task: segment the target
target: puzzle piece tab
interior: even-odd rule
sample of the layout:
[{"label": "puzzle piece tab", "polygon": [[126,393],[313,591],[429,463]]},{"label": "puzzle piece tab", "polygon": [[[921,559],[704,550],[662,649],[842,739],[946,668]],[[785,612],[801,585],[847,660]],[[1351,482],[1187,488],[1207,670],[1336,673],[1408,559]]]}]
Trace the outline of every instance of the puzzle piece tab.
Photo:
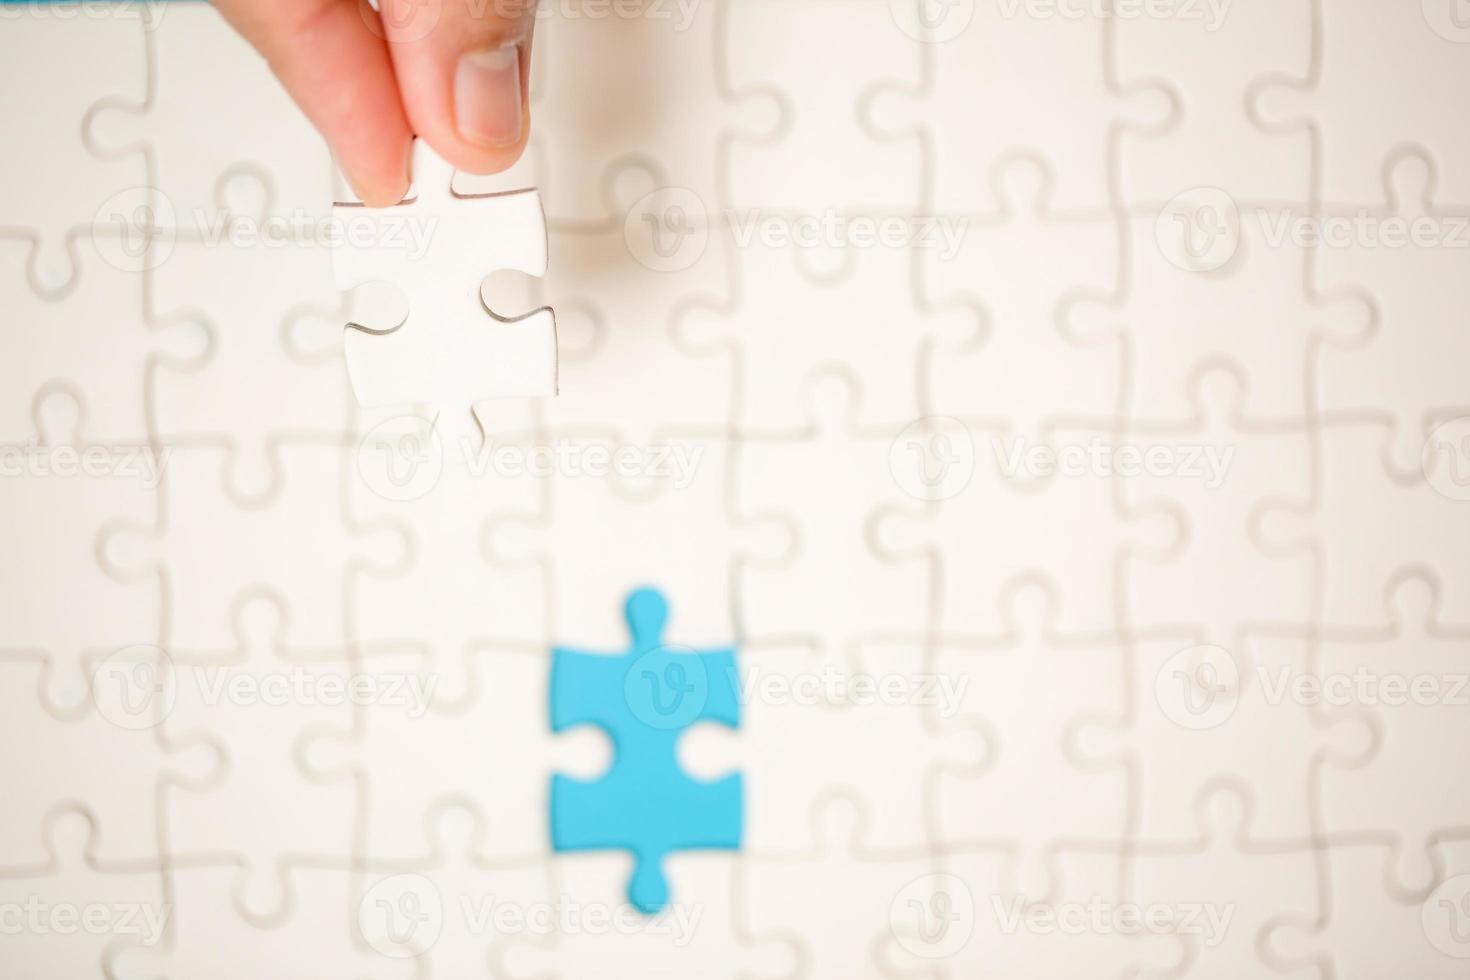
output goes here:
[{"label": "puzzle piece tab", "polygon": [[555,851],[628,850],[636,863],[628,891],[629,901],[648,915],[663,909],[669,898],[662,862],[670,852],[695,849],[739,849],[742,840],[743,784],[738,772],[706,784],[690,779],[679,767],[675,751],[683,730],[699,722],[715,722],[734,728],[741,721],[733,649],[691,651],[665,645],[661,639],[669,608],[661,592],[647,588],[634,591],[624,607],[632,641],[627,652],[612,656],[560,648],[552,650],[551,727],[556,732],[587,723],[606,729],[615,746],[615,758],[607,773],[593,782],[553,775],[550,803],[552,845]]},{"label": "puzzle piece tab", "polygon": [[349,374],[357,399],[367,407],[415,403],[437,405],[441,436],[452,451],[480,444],[472,406],[476,401],[503,396],[544,396],[556,394],[557,347],[554,313],[545,308],[509,318],[489,309],[481,294],[482,281],[494,271],[509,270],[543,277],[547,266],[546,228],[539,194],[535,190],[503,194],[459,195],[452,188],[453,168],[420,140],[413,147],[414,196],[390,208],[369,210],[358,204],[339,204],[335,210],[344,230],[332,254],[337,285],[343,291],[369,282],[386,281],[397,285],[407,297],[410,313],[395,325],[351,323],[344,342]]}]

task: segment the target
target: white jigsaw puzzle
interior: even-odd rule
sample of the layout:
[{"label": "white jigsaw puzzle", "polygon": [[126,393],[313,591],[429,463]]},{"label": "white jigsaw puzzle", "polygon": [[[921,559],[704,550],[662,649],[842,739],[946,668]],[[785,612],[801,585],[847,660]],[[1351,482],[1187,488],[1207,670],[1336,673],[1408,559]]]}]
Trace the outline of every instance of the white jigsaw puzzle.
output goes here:
[{"label": "white jigsaw puzzle", "polygon": [[[1470,139],[1458,105],[1470,73],[1470,5],[1451,0],[541,0],[531,47],[529,152],[501,175],[460,174],[420,140],[408,199],[383,209],[355,204],[305,115],[213,4],[0,2],[0,560],[0,976],[40,980],[248,978],[941,980],[1451,980],[1470,962],[1470,587],[1470,394],[1464,284],[1470,281]],[[602,703],[679,721],[728,691],[740,725],[700,723],[664,739],[656,763],[700,781],[741,773],[740,847],[667,854],[668,906],[649,916],[629,904],[630,853],[554,847],[551,777],[626,773],[636,734],[550,727],[562,650],[625,650],[628,595],[649,586],[668,599],[663,649],[734,649],[729,676],[641,668]],[[368,38],[395,4],[358,3],[343,18]]]},{"label": "white jigsaw puzzle", "polygon": [[434,404],[440,439],[453,453],[479,449],[481,434],[474,417],[474,403],[495,397],[555,395],[558,386],[555,315],[547,308],[507,317],[484,306],[480,285],[493,271],[512,270],[539,277],[547,273],[546,228],[539,195],[534,191],[462,196],[452,190],[454,170],[420,139],[413,149],[411,198],[384,210],[339,204],[336,211],[345,229],[343,239],[334,246],[333,261],[338,287],[345,290],[374,281],[392,282],[406,295],[410,311],[402,323],[383,325],[352,323],[346,341],[346,358],[353,389],[364,406]]}]

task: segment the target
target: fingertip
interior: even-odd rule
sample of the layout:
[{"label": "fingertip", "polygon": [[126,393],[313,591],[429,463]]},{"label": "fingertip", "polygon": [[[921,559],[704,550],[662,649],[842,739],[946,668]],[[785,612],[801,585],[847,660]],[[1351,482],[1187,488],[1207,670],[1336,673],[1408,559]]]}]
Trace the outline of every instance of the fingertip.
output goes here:
[{"label": "fingertip", "polygon": [[434,16],[419,15],[411,0],[383,0],[389,9],[405,8],[385,21],[404,107],[413,130],[457,170],[478,174],[494,174],[512,167],[524,153],[530,127],[529,70],[534,30],[534,3],[506,0],[490,14],[463,0],[445,2],[434,9]]},{"label": "fingertip", "polygon": [[476,146],[453,134],[442,133],[424,137],[433,149],[457,170],[476,175],[489,175],[499,173],[513,167],[523,154],[527,141],[525,134],[514,144],[495,147]]},{"label": "fingertip", "polygon": [[412,138],[405,136],[396,140],[385,140],[375,145],[362,147],[363,152],[354,152],[355,148],[338,152],[338,164],[351,187],[364,204],[370,207],[386,207],[403,201],[408,195],[410,186]]},{"label": "fingertip", "polygon": [[406,93],[407,112],[420,137],[426,140],[435,151],[458,170],[474,174],[494,174],[512,168],[524,153],[530,133],[530,112],[522,80],[495,68],[486,69],[474,64],[476,57],[473,53],[463,57],[455,71],[449,112],[434,111],[441,103],[420,98],[428,93],[412,89]]},{"label": "fingertip", "polygon": [[375,15],[357,0],[217,0],[223,12],[260,50],[295,101],[323,135],[344,176],[364,202],[374,206],[397,203],[407,194],[412,131],[401,99],[389,50]]}]

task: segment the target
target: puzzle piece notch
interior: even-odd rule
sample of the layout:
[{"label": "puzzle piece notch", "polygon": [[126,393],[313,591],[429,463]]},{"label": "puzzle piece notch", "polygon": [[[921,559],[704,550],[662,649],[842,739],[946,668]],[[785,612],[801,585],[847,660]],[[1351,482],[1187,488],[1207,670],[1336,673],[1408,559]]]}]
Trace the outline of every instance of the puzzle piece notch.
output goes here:
[{"label": "puzzle piece notch", "polygon": [[662,643],[669,605],[661,593],[646,587],[630,594],[624,610],[632,641],[626,652],[612,656],[560,648],[553,649],[550,716],[554,733],[588,723],[605,729],[616,750],[612,767],[597,780],[587,781],[553,775],[550,802],[552,847],[555,851],[627,850],[636,862],[627,893],[631,903],[647,915],[663,909],[669,898],[662,862],[666,855],[679,850],[739,849],[742,837],[743,787],[741,774],[733,773],[711,783],[697,783],[680,770],[675,749],[683,730],[698,722],[715,722],[735,729],[741,723],[734,649],[687,651]]},{"label": "puzzle piece notch", "polygon": [[[1321,913],[1317,886],[1317,851],[1312,847],[1288,845],[1260,831],[1254,820],[1254,787],[1247,783],[1230,781],[1216,785],[1198,804],[1200,834],[1189,842],[1157,847],[1145,843],[1131,858],[1123,898],[1146,909],[1171,910],[1161,925],[1187,947],[1183,970],[1170,976],[1195,978],[1261,976],[1266,934],[1282,919],[1306,920]],[[1208,895],[1204,918],[1192,913],[1189,905]]]},{"label": "puzzle piece notch", "polygon": [[[857,111],[877,65],[902,84],[918,85],[921,47],[897,28],[888,3],[872,0],[849,3],[792,4],[775,0],[754,0],[722,7],[724,36],[718,64],[726,69],[735,100],[763,104],[762,117],[778,119],[776,129],[725,135],[723,202],[739,210],[758,209],[791,213],[909,214],[919,211],[923,162],[920,142],[885,140]],[[810,167],[811,160],[862,159],[863,168]],[[821,72],[808,71],[811,64],[822,64]]]},{"label": "puzzle piece notch", "polygon": [[1073,724],[1066,733],[1067,751],[1079,767],[1125,767],[1141,798],[1136,836],[1142,842],[1167,846],[1198,837],[1201,806],[1223,785],[1247,785],[1256,789],[1255,826],[1263,837],[1305,848],[1320,830],[1312,821],[1311,777],[1326,764],[1340,764],[1362,753],[1372,737],[1372,724],[1359,710],[1328,713],[1304,700],[1282,694],[1312,678],[1313,650],[1298,627],[1244,633],[1240,647],[1229,650],[1206,642],[1200,633],[1157,631],[1147,640],[1134,639],[1130,653],[1133,662],[1126,711],[1111,719],[1100,716]]},{"label": "puzzle piece notch", "polygon": [[[144,18],[150,58],[147,92],[143,98],[108,97],[97,102],[82,123],[82,137],[92,154],[102,160],[135,159],[148,170],[148,192],[160,225],[188,233],[208,233],[239,217],[257,223],[276,216],[324,218],[331,199],[332,159],[320,134],[272,74],[269,64],[210,3],[170,6],[148,4]],[[228,185],[241,174],[249,174],[270,190],[266,198],[248,202],[267,206],[262,210],[237,211]]]},{"label": "puzzle piece notch", "polygon": [[[411,696],[362,706],[352,729],[304,733],[302,763],[312,781],[353,784],[369,819],[361,847],[371,861],[400,863],[417,861],[432,845],[433,815],[450,799],[479,816],[489,829],[481,852],[498,864],[544,859],[547,851],[547,773],[555,771],[591,780],[608,768],[613,751],[603,730],[588,725],[555,737],[545,726],[550,664],[544,649],[537,651],[484,650],[467,659],[465,692],[449,692],[436,658],[371,652],[359,675],[386,691],[388,684],[418,685]],[[474,768],[466,771],[460,747],[483,743]]]},{"label": "puzzle piece notch", "polygon": [[[1331,337],[1318,354],[1319,408],[1328,416],[1348,419],[1383,418],[1392,422],[1391,465],[1401,473],[1421,470],[1427,442],[1438,425],[1470,415],[1470,397],[1465,390],[1461,367],[1470,357],[1470,334],[1459,327],[1464,312],[1455,292],[1444,287],[1464,275],[1466,251],[1470,246],[1470,218],[1441,207],[1437,199],[1440,177],[1434,160],[1420,147],[1403,147],[1384,164],[1385,207],[1351,216],[1355,223],[1373,219],[1377,224],[1354,234],[1350,245],[1318,249],[1319,278],[1325,282],[1358,285],[1372,293],[1377,314],[1371,323],[1347,336]],[[1323,221],[1348,220],[1339,215],[1328,215]]]},{"label": "puzzle piece notch", "polygon": [[1467,946],[1465,890],[1470,877],[1470,845],[1463,841],[1444,841],[1439,847],[1447,877],[1444,885],[1421,901],[1408,902],[1384,882],[1383,869],[1392,863],[1391,846],[1381,841],[1334,842],[1322,852],[1326,867],[1324,905],[1318,917],[1283,918],[1268,927],[1261,937],[1264,957],[1282,970],[1314,968],[1317,976],[1330,976],[1342,980],[1377,980],[1382,977],[1410,976],[1423,980],[1449,980],[1463,976]]},{"label": "puzzle piece notch", "polygon": [[1440,616],[1441,580],[1431,569],[1419,567],[1402,571],[1385,587],[1384,606],[1389,627],[1370,631],[1328,631],[1321,654],[1324,690],[1350,691],[1346,706],[1333,705],[1333,714],[1363,711],[1373,720],[1373,744],[1345,761],[1352,767],[1324,768],[1320,781],[1326,832],[1382,840],[1381,828],[1393,828],[1392,860],[1384,866],[1384,886],[1403,902],[1421,901],[1443,881],[1443,867],[1437,849],[1444,841],[1464,837],[1470,821],[1466,816],[1470,793],[1457,780],[1446,780],[1439,748],[1462,744],[1470,734],[1459,692],[1470,655],[1470,626],[1446,623]]},{"label": "puzzle piece notch", "polygon": [[[68,382],[48,381],[40,387],[30,405],[35,430],[27,445],[6,447],[6,452],[26,453],[47,467],[46,471],[13,471],[0,481],[0,512],[27,515],[7,529],[6,550],[30,558],[0,570],[0,617],[7,625],[0,649],[45,658],[44,707],[57,718],[72,718],[90,711],[91,677],[100,662],[120,648],[155,640],[159,612],[154,597],[131,597],[104,573],[96,558],[97,537],[113,520],[145,519],[154,512],[157,494],[152,484],[167,461],[141,446],[106,446],[88,437],[84,395]],[[76,615],[76,598],[89,597],[89,616]]]},{"label": "puzzle piece notch", "polygon": [[[41,865],[0,875],[0,903],[7,911],[5,950],[0,956],[7,975],[33,977],[115,976],[107,967],[121,949],[147,946],[160,940],[173,910],[165,904],[163,876],[155,869],[131,863],[111,865],[96,860],[100,833],[96,816],[68,801],[57,806],[48,816],[45,833],[50,858]],[[56,914],[66,908],[75,911],[81,921],[68,928]]]},{"label": "puzzle piece notch", "polygon": [[540,933],[525,921],[478,922],[477,910],[513,908],[530,911],[550,908],[550,874],[543,855],[524,860],[493,861],[485,849],[486,839],[494,835],[485,816],[461,799],[452,796],[435,802],[423,820],[429,847],[408,862],[368,863],[374,872],[361,879],[354,905],[363,940],[377,952],[394,959],[411,958],[431,976],[484,976],[488,958],[512,936]]},{"label": "puzzle piece notch", "polygon": [[[1212,358],[1201,364],[1190,376],[1189,393],[1193,411],[1189,421],[1154,424],[1132,422],[1127,440],[1143,456],[1158,452],[1180,461],[1168,475],[1131,474],[1119,488],[1126,506],[1163,508],[1173,513],[1182,532],[1165,553],[1132,547],[1119,558],[1126,564],[1125,601],[1135,624],[1152,627],[1183,623],[1198,628],[1209,641],[1235,647],[1241,631],[1250,624],[1309,622],[1315,565],[1307,554],[1276,555],[1256,541],[1260,515],[1278,500],[1307,495],[1314,461],[1304,450],[1310,440],[1305,420],[1262,420],[1248,416],[1249,390],[1248,375],[1241,365],[1225,358]],[[1193,586],[1207,577],[1225,587],[1203,591]]]},{"label": "puzzle piece notch", "polygon": [[248,594],[269,594],[286,612],[290,645],[295,648],[338,649],[347,633],[340,578],[344,562],[350,567],[390,568],[401,563],[410,540],[401,525],[356,525],[344,514],[343,483],[352,458],[338,437],[336,442],[281,440],[276,446],[280,479],[267,497],[242,506],[230,496],[231,451],[217,447],[178,448],[169,457],[161,512],[146,520],[134,517],[113,521],[102,532],[98,551],[103,571],[120,581],[164,589],[171,616],[171,644],[178,650],[217,650],[231,647],[239,639],[230,628],[236,603]]},{"label": "puzzle piece notch", "polygon": [[[1077,765],[1059,734],[1091,713],[1104,711],[1123,700],[1127,667],[1121,641],[1113,636],[1069,633],[1060,628],[1061,597],[1051,582],[1029,576],[1009,585],[1001,598],[1004,632],[978,643],[941,645],[935,654],[938,677],[953,679],[958,698],[949,709],[954,718],[982,728],[990,752],[981,767],[947,767],[939,782],[934,803],[937,835],[949,851],[975,849],[1005,853],[1005,887],[1038,902],[1057,897],[1059,855],[1070,844],[1115,840],[1123,837],[1130,803],[1128,781],[1123,770]],[[1014,697],[1016,690],[1046,690],[1050,695],[1040,703]]]},{"label": "puzzle piece notch", "polygon": [[[915,85],[889,78],[870,86],[861,97],[856,111],[865,128],[885,141],[929,146],[924,207],[930,214],[983,214],[995,211],[998,201],[982,175],[994,175],[1017,149],[1045,158],[1057,179],[1057,203],[1066,211],[1102,213],[1112,204],[1107,169],[1099,164],[1122,130],[1156,131],[1180,117],[1180,104],[1171,90],[1150,79],[1123,90],[1109,73],[1110,25],[1100,17],[1046,18],[1009,14],[1002,3],[951,5],[939,19],[959,20],[962,8],[972,10],[977,22],[943,43],[922,43],[914,46],[923,62],[922,83]],[[975,98],[975,92],[992,85],[1005,78],[1010,94],[1003,98]]]},{"label": "puzzle piece notch", "polygon": [[[463,196],[452,189],[454,169],[420,139],[413,148],[414,183],[408,199],[382,210],[341,203],[334,210],[349,230],[332,250],[337,287],[345,291],[369,282],[391,281],[406,295],[409,312],[400,322],[383,325],[349,322],[344,344],[351,384],[360,403],[367,407],[420,403],[438,406],[436,421],[447,451],[458,454],[478,447],[483,436],[472,405],[492,397],[549,397],[557,391],[557,346],[554,314],[548,307],[509,317],[485,306],[481,285],[493,271],[512,270],[540,277],[546,274],[548,246],[540,195],[535,191]],[[373,231],[366,242],[356,229],[365,227]]]},{"label": "puzzle piece notch", "polygon": [[1122,200],[1133,206],[1154,206],[1190,188],[1223,188],[1238,200],[1296,202],[1308,199],[1312,171],[1311,142],[1305,130],[1288,139],[1267,130],[1254,115],[1248,94],[1263,74],[1302,76],[1308,71],[1313,43],[1311,0],[1283,0],[1268,4],[1242,4],[1197,18],[1183,14],[1185,5],[1174,4],[1169,16],[1118,18],[1111,24],[1108,55],[1124,86],[1163,84],[1172,94],[1176,110],[1166,124],[1148,133],[1124,132],[1119,140],[1115,168]]},{"label": "puzzle piece notch", "polygon": [[260,926],[239,915],[231,900],[233,869],[225,864],[181,862],[170,869],[170,916],[166,941],[152,946],[127,948],[116,953],[113,976],[129,978],[194,977],[272,977],[281,980],[308,980],[328,976],[375,977],[384,980],[405,980],[424,976],[423,965],[410,959],[388,957],[368,947],[358,926],[356,885],[362,876],[347,866],[324,864],[298,869],[292,884],[289,914],[278,922]]},{"label": "puzzle piece notch", "polygon": [[1118,231],[1113,219],[1065,220],[1052,209],[1055,177],[1044,161],[1030,153],[1012,153],[997,162],[991,181],[1002,211],[967,226],[952,255],[926,248],[914,272],[920,306],[968,309],[979,328],[949,344],[941,337],[928,365],[928,410],[989,428],[1015,430],[1043,440],[1058,418],[1110,418],[1117,413],[1117,392],[1122,381],[1125,350],[1116,331],[1100,331],[1096,337],[1078,336],[1068,329],[1066,311],[1089,295],[1104,295],[1116,282],[1119,257]]},{"label": "puzzle piece notch", "polygon": [[[748,134],[751,140],[772,139],[780,128],[783,105],[771,94],[748,90],[736,96],[725,63],[725,35],[732,8],[726,4],[692,4],[674,20],[661,15],[653,4],[635,4],[640,16],[595,17],[587,13],[594,7],[579,1],[537,21],[536,45],[546,56],[533,59],[532,114],[536,121],[528,151],[542,166],[548,214],[553,225],[583,231],[623,220],[610,191],[619,169],[642,167],[662,186],[684,190],[713,211],[726,191],[725,147],[736,134]],[[547,64],[598,64],[597,73],[545,71]],[[552,155],[537,135],[554,134],[556,153]],[[626,52],[627,58],[606,59],[610,49]]]},{"label": "puzzle piece notch", "polygon": [[[746,773],[744,848],[753,861],[806,859],[819,849],[819,814],[832,800],[844,800],[863,811],[867,845],[886,852],[909,852],[928,845],[932,789],[941,772],[977,772],[995,752],[993,734],[971,717],[952,717],[948,698],[965,694],[933,675],[921,643],[871,641],[851,650],[819,652],[790,645],[763,644],[742,654],[740,689],[749,693],[738,739],[711,724],[691,729],[678,747],[686,771],[697,778],[712,778],[732,768]],[[791,746],[841,745],[844,750],[825,754],[818,773],[805,754],[790,752]]]},{"label": "puzzle piece notch", "polygon": [[[735,493],[737,512],[747,520],[779,521],[791,530],[790,547],[758,556],[744,555],[738,569],[745,630],[759,642],[786,642],[795,637],[834,658],[868,636],[912,636],[924,628],[930,584],[925,563],[892,557],[875,540],[874,529],[882,514],[917,518],[921,510],[897,478],[892,449],[899,425],[863,426],[863,389],[851,370],[827,366],[809,377],[800,392],[803,426],[787,435],[765,434],[744,441]],[[831,569],[844,569],[841,581],[834,582]]]},{"label": "puzzle piece notch", "polygon": [[88,411],[88,443],[140,447],[149,445],[149,376],[158,361],[199,358],[207,348],[209,336],[201,323],[183,318],[166,323],[152,323],[149,313],[148,273],[123,264],[108,248],[117,242],[97,233],[83,233],[72,240],[78,268],[67,291],[60,298],[35,295],[25,281],[21,244],[0,237],[0,294],[6,297],[7,335],[11,339],[10,352],[0,366],[0,442],[33,441],[32,402],[58,383],[72,387]]},{"label": "puzzle piece notch", "polygon": [[143,687],[159,676],[159,664],[142,659],[155,648],[140,648],[108,660],[109,671],[93,680],[92,700],[62,715],[49,706],[46,693],[53,671],[51,661],[32,657],[0,656],[0,732],[9,744],[28,748],[0,754],[0,784],[6,785],[6,806],[0,809],[0,867],[32,866],[48,860],[43,829],[62,799],[92,820],[95,838],[87,852],[103,863],[140,867],[157,865],[156,784],[166,767],[202,778],[221,763],[217,754],[201,746],[183,748],[160,745],[148,711],[165,703]]},{"label": "puzzle piece notch", "polygon": [[199,329],[207,339],[206,349],[196,358],[164,358],[150,377],[150,408],[159,440],[166,445],[225,445],[231,447],[229,494],[244,505],[269,497],[283,478],[277,448],[284,439],[307,433],[330,439],[348,427],[352,405],[341,369],[342,339],[339,320],[332,347],[317,347],[305,326],[339,304],[331,285],[330,257],[325,247],[290,244],[283,247],[180,241],[167,262],[152,272],[148,327],[182,324]]},{"label": "puzzle piece notch", "polygon": [[[137,195],[149,180],[144,158],[97,154],[85,131],[97,95],[107,92],[117,104],[142,103],[148,83],[145,28],[137,6],[115,8],[103,16],[34,15],[36,4],[5,5],[18,16],[7,17],[0,34],[0,60],[5,63],[8,88],[4,113],[7,146],[13,149],[0,164],[0,178],[10,190],[0,208],[0,237],[28,243],[25,269],[30,293],[54,300],[74,290],[80,270],[77,243],[99,221],[104,203]],[[66,5],[67,10],[88,9],[82,5]]]},{"label": "puzzle piece notch", "polygon": [[800,424],[804,388],[825,371],[845,372],[858,380],[863,425],[901,427],[923,414],[915,378],[923,374],[922,356],[934,340],[971,335],[979,328],[972,310],[961,307],[923,307],[912,293],[914,256],[910,248],[790,244],[773,247],[757,242],[739,248],[735,230],[729,230],[724,241],[739,255],[737,281],[742,298],[734,305],[694,303],[680,311],[674,327],[676,339],[700,352],[729,351],[747,390],[736,402],[736,423],[743,431],[785,435]]},{"label": "puzzle piece notch", "polygon": [[[958,459],[972,462],[973,471],[957,492],[917,513],[890,511],[878,514],[872,529],[879,551],[888,556],[923,557],[936,563],[940,633],[953,640],[996,634],[1003,614],[1002,597],[1009,584],[1024,575],[1052,582],[1062,597],[1060,628],[1070,632],[1102,632],[1116,628],[1112,585],[1120,574],[1115,558],[1120,548],[1135,547],[1162,553],[1183,533],[1176,514],[1164,507],[1125,508],[1117,498],[1115,479],[1105,466],[1084,466],[1072,472],[1060,463],[1115,452],[1121,441],[1114,432],[1057,426],[1050,432],[1054,455],[1042,457],[1043,466],[1030,466],[1023,458],[1029,450],[1022,437],[970,428],[955,434]],[[984,549],[970,546],[974,542],[987,542]]]},{"label": "puzzle piece notch", "polygon": [[[807,969],[800,975],[816,977],[939,976],[938,967],[964,956],[974,923],[974,906],[968,889],[950,876],[935,875],[936,859],[924,849],[890,850],[874,845],[863,805],[843,795],[820,799],[811,817],[816,846],[808,855],[770,860],[752,856],[743,862],[743,888],[751,931],[768,935],[790,934]],[[934,912],[942,916],[935,931]]]},{"label": "puzzle piece notch", "polygon": [[[1255,536],[1260,546],[1286,554],[1309,554],[1319,562],[1322,594],[1319,621],[1334,629],[1381,628],[1388,625],[1383,600],[1385,589],[1407,569],[1452,569],[1460,567],[1470,541],[1470,524],[1463,519],[1462,504],[1441,480],[1449,474],[1395,473],[1389,458],[1394,429],[1381,421],[1328,420],[1317,430],[1319,475],[1309,498],[1274,500],[1258,513]],[[1445,617],[1452,622],[1470,622],[1470,581],[1456,574],[1440,579],[1440,598]],[[1363,514],[1372,514],[1379,534],[1363,534]]]},{"label": "puzzle piece notch", "polygon": [[1078,297],[1063,310],[1064,330],[1082,338],[1099,337],[1116,330],[1129,346],[1129,396],[1123,414],[1153,423],[1173,422],[1188,416],[1191,408],[1186,384],[1203,365],[1225,359],[1240,363],[1252,380],[1250,414],[1265,418],[1300,418],[1309,404],[1310,357],[1317,342],[1364,332],[1372,322],[1377,307],[1361,288],[1320,291],[1315,284],[1313,250],[1298,240],[1271,241],[1278,212],[1258,208],[1229,241],[1230,249],[1219,266],[1201,271],[1187,265],[1157,233],[1160,226],[1157,214],[1131,215],[1124,223],[1124,244],[1130,257],[1114,295],[1104,300],[1090,294]]},{"label": "puzzle piece notch", "polygon": [[[355,706],[332,692],[349,691],[355,678],[345,652],[294,651],[286,644],[286,611],[275,600],[243,596],[231,613],[238,642],[228,650],[175,652],[178,697],[160,729],[164,744],[179,747],[209,745],[216,751],[221,765],[205,779],[171,775],[159,797],[167,818],[168,845],[173,854],[234,864],[238,868],[233,893],[237,913],[257,926],[277,922],[290,915],[294,869],[317,860],[350,860],[341,830],[352,822],[355,787],[321,785],[303,768],[302,751],[306,740],[317,732],[346,730],[351,724]],[[258,803],[275,795],[280,798],[268,808]],[[288,685],[286,698],[275,693]]]},{"label": "puzzle piece notch", "polygon": [[[1442,99],[1422,97],[1426,93],[1463,91],[1470,78],[1470,59],[1465,58],[1464,6],[1457,0],[1424,0],[1420,3],[1331,5],[1329,17],[1321,4],[1314,5],[1315,36],[1311,68],[1303,79],[1274,74],[1261,79],[1245,96],[1251,112],[1262,124],[1281,134],[1310,133],[1317,150],[1314,196],[1331,209],[1380,205],[1380,167],[1404,146],[1417,146],[1440,163],[1445,178],[1444,199],[1458,205],[1470,204],[1470,134],[1445,111]],[[1382,56],[1364,61],[1360,52],[1371,48]]]},{"label": "puzzle piece notch", "polygon": [[[624,624],[620,609],[629,592],[648,581],[707,583],[682,598],[670,626],[687,646],[722,648],[737,631],[728,591],[716,584],[725,581],[735,557],[749,554],[763,560],[788,552],[793,528],[774,514],[758,514],[748,520],[733,518],[729,487],[736,449],[728,439],[672,434],[662,436],[669,451],[665,465],[635,467],[644,473],[635,480],[610,469],[603,477],[567,469],[536,480],[545,505],[491,518],[484,539],[491,563],[517,569],[519,576],[531,579],[539,607],[546,610],[551,632],[565,644],[598,647],[602,637],[621,634]],[[577,453],[619,452],[618,440],[591,435],[556,439]],[[600,556],[596,562],[570,562],[560,559],[569,552]],[[537,437],[534,446],[551,445],[550,438]],[[657,464],[655,455],[644,452],[644,459]],[[703,534],[690,535],[689,528],[703,528]]]}]

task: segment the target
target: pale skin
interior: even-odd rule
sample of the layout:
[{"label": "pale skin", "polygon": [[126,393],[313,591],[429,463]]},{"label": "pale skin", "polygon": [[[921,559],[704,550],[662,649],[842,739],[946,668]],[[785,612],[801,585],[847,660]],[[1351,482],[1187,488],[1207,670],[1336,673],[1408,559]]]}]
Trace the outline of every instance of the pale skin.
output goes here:
[{"label": "pale skin", "polygon": [[367,205],[380,206],[399,202],[408,191],[410,142],[416,134],[458,169],[481,174],[500,172],[512,165],[523,152],[529,128],[528,91],[535,0],[380,0],[381,16],[364,0],[214,0],[219,11],[262,53],[299,106],[324,136],[345,176]]}]

